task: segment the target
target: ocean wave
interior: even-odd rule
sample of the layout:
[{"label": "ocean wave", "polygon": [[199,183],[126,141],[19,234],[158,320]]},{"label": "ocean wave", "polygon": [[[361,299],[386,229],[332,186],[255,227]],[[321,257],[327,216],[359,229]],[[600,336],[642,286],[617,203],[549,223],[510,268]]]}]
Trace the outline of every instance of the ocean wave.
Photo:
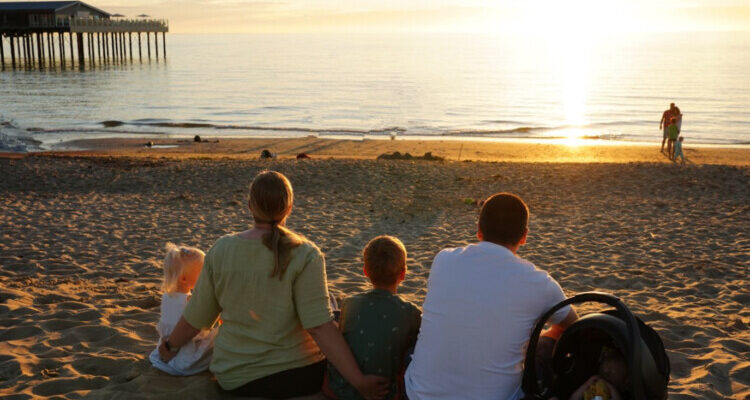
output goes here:
[{"label": "ocean wave", "polygon": [[40,149],[41,142],[28,135],[20,128],[15,125],[13,121],[9,120],[4,120],[0,115],[0,151],[11,152],[16,152],[23,153]]},{"label": "ocean wave", "polygon": [[113,120],[108,120],[99,123],[106,128],[118,127],[126,125],[139,126],[146,126],[168,128],[181,128],[185,129],[206,128],[221,130],[240,130],[286,132],[295,132],[317,134],[341,134],[364,135],[388,135],[393,133],[398,134],[406,133],[407,129],[400,127],[390,127],[375,129],[357,129],[335,128],[315,128],[293,127],[277,127],[271,126],[249,125],[215,124],[211,123],[183,122],[152,120],[140,120],[128,122]]},{"label": "ocean wave", "polygon": [[[43,128],[21,128],[10,122],[3,122],[0,115],[0,128],[4,132],[0,140],[0,150],[13,151],[26,151],[41,150],[41,142],[33,139],[40,139],[45,143],[49,140],[71,140],[87,138],[124,137],[190,137],[194,135],[222,137],[299,137],[310,136],[340,138],[390,137],[411,138],[430,137],[450,139],[468,139],[473,138],[490,139],[525,139],[544,140],[565,139],[572,135],[585,139],[612,141],[627,141],[648,142],[660,139],[660,134],[650,134],[642,129],[623,129],[620,125],[629,125],[616,120],[577,125],[568,124],[535,126],[522,124],[504,129],[478,129],[473,127],[462,129],[448,129],[439,127],[421,126],[405,128],[398,126],[370,129],[344,128],[312,128],[296,126],[271,126],[235,124],[223,124],[197,119],[183,121],[164,119],[138,119],[129,121],[113,120],[102,121],[92,125],[82,125],[71,127]],[[691,143],[726,145],[747,145],[747,140],[737,140],[709,137],[691,137]]]}]

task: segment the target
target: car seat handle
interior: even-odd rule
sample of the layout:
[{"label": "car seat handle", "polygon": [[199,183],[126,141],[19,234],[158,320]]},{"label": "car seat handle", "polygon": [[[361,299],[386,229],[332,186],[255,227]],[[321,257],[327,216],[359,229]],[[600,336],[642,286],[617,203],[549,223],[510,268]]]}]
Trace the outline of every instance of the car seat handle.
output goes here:
[{"label": "car seat handle", "polygon": [[548,319],[557,311],[568,305],[592,302],[607,304],[615,308],[620,316],[625,321],[628,333],[628,352],[625,356],[629,363],[631,393],[634,399],[645,399],[643,388],[641,384],[641,373],[639,369],[641,362],[641,344],[639,326],[634,316],[619,298],[611,294],[591,291],[578,294],[555,305],[549,310],[537,321],[528,344],[524,366],[522,388],[528,399],[537,394],[538,389],[536,365],[536,350],[540,335]]}]

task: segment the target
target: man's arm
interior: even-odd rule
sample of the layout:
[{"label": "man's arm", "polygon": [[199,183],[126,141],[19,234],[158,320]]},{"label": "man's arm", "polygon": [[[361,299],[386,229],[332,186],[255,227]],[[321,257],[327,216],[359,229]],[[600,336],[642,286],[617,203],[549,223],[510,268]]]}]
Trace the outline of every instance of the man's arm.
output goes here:
[{"label": "man's arm", "polygon": [[558,324],[551,325],[549,329],[541,334],[542,336],[549,337],[557,341],[561,335],[564,331],[566,329],[578,319],[578,316],[574,309],[571,307],[570,311],[566,317]]}]

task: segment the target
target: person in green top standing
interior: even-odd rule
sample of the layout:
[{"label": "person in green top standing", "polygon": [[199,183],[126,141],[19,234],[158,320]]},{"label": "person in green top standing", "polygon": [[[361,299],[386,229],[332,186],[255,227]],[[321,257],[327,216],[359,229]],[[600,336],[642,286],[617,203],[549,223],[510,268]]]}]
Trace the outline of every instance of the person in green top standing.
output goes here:
[{"label": "person in green top standing", "polygon": [[243,232],[222,237],[209,250],[192,296],[175,328],[159,347],[159,355],[165,362],[174,357],[185,344],[201,330],[212,327],[221,314],[222,322],[215,340],[213,357],[209,368],[223,389],[240,396],[281,398],[305,396],[320,392],[325,372],[325,358],[339,369],[344,377],[367,399],[381,399],[389,391],[387,378],[363,374],[334,322],[329,304],[324,259],[319,249],[312,243],[284,226],[292,210],[293,192],[289,180],[279,172],[265,171],[257,175],[251,185],[248,205],[254,220],[254,227]]},{"label": "person in green top standing", "polygon": [[[364,272],[373,285],[373,290],[344,299],[340,323],[340,329],[346,341],[349,345],[359,366],[364,373],[379,375],[389,378],[391,383],[386,399],[403,398],[403,373],[405,369],[404,359],[408,349],[414,347],[421,322],[421,311],[413,304],[402,299],[396,294],[399,284],[404,280],[406,271],[406,249],[399,239],[389,236],[378,236],[368,243],[363,252]],[[347,382],[337,368],[329,366],[328,387],[324,392],[331,397],[343,400],[362,400],[361,394]]]},{"label": "person in green top standing", "polygon": [[670,160],[674,160],[674,154],[675,148],[674,144],[678,137],[680,133],[676,118],[672,117],[670,121],[672,123],[667,127],[668,141],[667,152]]}]

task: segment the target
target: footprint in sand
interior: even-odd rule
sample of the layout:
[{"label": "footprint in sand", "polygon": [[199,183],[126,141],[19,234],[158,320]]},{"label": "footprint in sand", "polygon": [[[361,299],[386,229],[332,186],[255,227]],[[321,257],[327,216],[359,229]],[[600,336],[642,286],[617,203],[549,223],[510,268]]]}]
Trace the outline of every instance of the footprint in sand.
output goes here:
[{"label": "footprint in sand", "polygon": [[0,332],[0,342],[24,339],[30,337],[44,334],[43,330],[37,327],[33,326],[22,326],[8,329]]},{"label": "footprint in sand", "polygon": [[68,393],[81,390],[91,390],[100,388],[106,385],[109,379],[102,377],[92,377],[94,378],[81,377],[77,378],[66,378],[47,380],[37,385],[32,388],[32,393],[39,396],[51,396]]}]

